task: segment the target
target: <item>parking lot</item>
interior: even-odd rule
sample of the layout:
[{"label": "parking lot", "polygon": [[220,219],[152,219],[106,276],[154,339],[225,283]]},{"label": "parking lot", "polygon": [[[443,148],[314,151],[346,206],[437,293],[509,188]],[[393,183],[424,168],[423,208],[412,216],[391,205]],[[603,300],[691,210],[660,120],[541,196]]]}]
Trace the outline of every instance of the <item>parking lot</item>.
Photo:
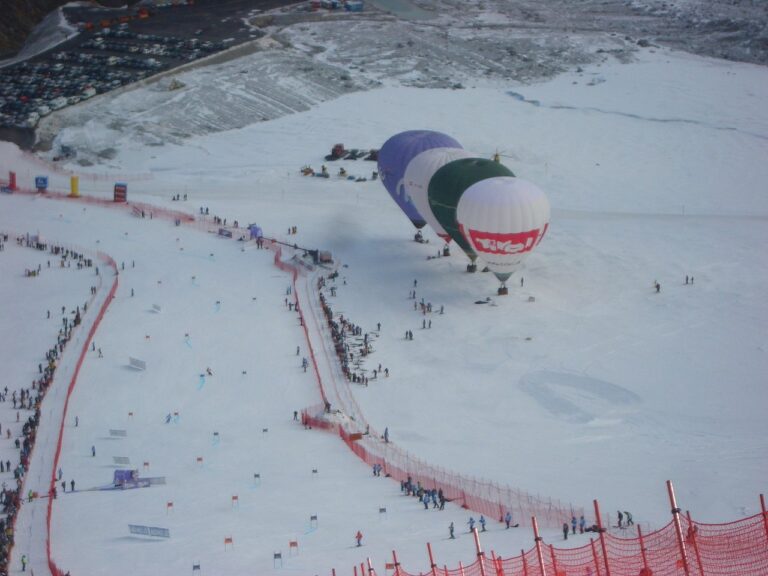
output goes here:
[{"label": "parking lot", "polygon": [[156,6],[112,9],[83,6],[67,7],[64,12],[69,22],[77,26],[80,31],[78,36],[28,61],[0,69],[0,128],[14,140],[27,141],[40,119],[54,111],[140,80],[152,75],[207,56],[260,36],[260,30],[246,23],[247,19],[265,11],[291,3],[284,0],[264,0],[257,2],[244,0],[161,0]]}]

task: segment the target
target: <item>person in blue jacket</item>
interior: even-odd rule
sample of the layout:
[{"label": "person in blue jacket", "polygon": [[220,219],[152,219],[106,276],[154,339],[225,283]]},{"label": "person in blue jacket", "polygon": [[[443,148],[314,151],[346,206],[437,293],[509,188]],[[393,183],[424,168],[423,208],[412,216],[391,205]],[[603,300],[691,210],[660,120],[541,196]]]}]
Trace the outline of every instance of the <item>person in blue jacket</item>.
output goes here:
[{"label": "person in blue jacket", "polygon": [[469,531],[472,532],[474,530],[475,522],[474,518],[472,517],[470,517],[468,523],[469,527]]},{"label": "person in blue jacket", "polygon": [[509,529],[511,524],[512,518],[511,514],[508,510],[504,516],[504,520],[506,525],[506,529]]},{"label": "person in blue jacket", "polygon": [[479,522],[481,526],[481,532],[485,532],[486,530],[486,521],[483,515],[481,515],[479,521]]}]

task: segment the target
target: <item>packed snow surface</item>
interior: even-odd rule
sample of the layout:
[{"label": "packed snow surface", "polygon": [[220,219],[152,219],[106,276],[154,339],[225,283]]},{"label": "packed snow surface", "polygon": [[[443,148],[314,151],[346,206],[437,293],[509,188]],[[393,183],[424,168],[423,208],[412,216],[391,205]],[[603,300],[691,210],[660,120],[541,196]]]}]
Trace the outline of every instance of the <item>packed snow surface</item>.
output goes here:
[{"label": "packed snow surface", "polygon": [[[625,63],[610,59],[530,85],[498,81],[460,90],[390,86],[344,95],[277,119],[155,146],[97,119],[62,131],[61,141],[99,141],[115,150],[108,161],[88,169],[72,163],[85,194],[110,197],[114,174],[127,175],[129,198],[198,214],[200,206],[230,222],[258,223],[268,235],[305,247],[331,250],[339,272],[332,307],[369,332],[382,325],[365,368],[387,367],[390,375],[363,386],[334,382],[340,391],[350,386],[361,417],[399,446],[432,464],[586,507],[597,497],[606,512],[628,510],[649,529],[670,520],[664,480],[674,480],[680,504],[702,522],[726,522],[755,512],[768,470],[765,407],[768,246],[768,108],[768,72],[763,68],[649,48]],[[53,507],[52,557],[71,574],[182,574],[198,561],[207,574],[348,573],[368,556],[381,573],[393,550],[410,573],[429,568],[424,543],[431,542],[439,565],[474,561],[474,547],[465,527],[470,513],[450,504],[445,511],[426,511],[393,481],[377,477],[333,435],[300,427],[292,412],[320,402],[315,376],[300,369],[307,345],[296,316],[284,306],[290,277],[273,266],[271,252],[182,225],[73,201],[1,195],[0,231],[41,233],[46,239],[106,252],[120,264],[119,289],[94,339],[104,356],[89,351],[68,409],[61,464],[64,481],[76,480],[78,492],[60,494]],[[412,242],[413,229],[362,160],[328,164],[333,175],[341,165],[367,182],[303,177],[298,170],[307,163],[318,169],[333,142],[374,149],[399,130],[439,129],[485,158],[498,151],[511,170],[547,191],[553,207],[550,232],[523,269],[509,280],[510,295],[498,298],[492,274],[466,274],[463,254],[433,260],[442,242],[427,230],[428,245]],[[0,256],[0,335],[8,389],[27,386],[57,331],[63,305],[72,308],[88,298],[92,271],[46,269],[47,256],[9,242]],[[126,491],[89,490],[111,483],[115,457],[125,457],[144,475],[165,477],[167,484]],[[483,546],[507,557],[534,544],[528,528],[507,531],[491,518]],[[1,170],[16,169],[23,187],[44,169],[5,143],[0,149]],[[42,574],[45,533],[19,531],[14,555],[25,553]],[[167,527],[169,540],[130,536],[128,523]],[[408,297],[417,279],[417,296],[445,312],[422,317]],[[67,188],[69,175],[50,172],[52,188]],[[44,514],[44,501],[23,506],[22,514]],[[152,99],[151,87],[130,93],[134,102]],[[129,356],[147,361],[145,372],[128,368]],[[42,276],[26,279],[22,270],[41,264]],[[3,424],[14,419],[7,402],[0,409]],[[457,523],[458,540],[447,540],[449,521]],[[312,277],[298,281],[299,289],[314,292]],[[299,541],[299,555],[288,556],[290,540]],[[110,438],[109,429],[126,429],[126,438]],[[544,540],[558,543],[557,530],[547,529]],[[364,533],[362,550],[353,545],[357,529]],[[588,543],[579,535],[566,545]]]}]

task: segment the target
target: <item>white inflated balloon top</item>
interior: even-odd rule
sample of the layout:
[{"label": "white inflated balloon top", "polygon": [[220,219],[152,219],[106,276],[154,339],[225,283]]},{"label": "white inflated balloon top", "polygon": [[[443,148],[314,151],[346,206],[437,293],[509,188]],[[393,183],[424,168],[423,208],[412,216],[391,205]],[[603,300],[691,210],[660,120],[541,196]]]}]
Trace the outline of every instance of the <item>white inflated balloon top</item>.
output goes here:
[{"label": "white inflated balloon top", "polygon": [[479,181],[464,192],[457,206],[457,221],[465,238],[493,272],[499,274],[511,274],[541,240],[546,232],[550,218],[550,204],[544,192],[534,184],[521,178],[505,177],[496,177]]},{"label": "white inflated balloon top", "polygon": [[406,193],[417,210],[435,232],[448,242],[450,237],[433,214],[428,199],[428,193],[429,183],[433,175],[442,167],[448,163],[458,159],[474,157],[474,155],[461,148],[434,148],[417,154],[409,163],[406,169],[403,180]]}]

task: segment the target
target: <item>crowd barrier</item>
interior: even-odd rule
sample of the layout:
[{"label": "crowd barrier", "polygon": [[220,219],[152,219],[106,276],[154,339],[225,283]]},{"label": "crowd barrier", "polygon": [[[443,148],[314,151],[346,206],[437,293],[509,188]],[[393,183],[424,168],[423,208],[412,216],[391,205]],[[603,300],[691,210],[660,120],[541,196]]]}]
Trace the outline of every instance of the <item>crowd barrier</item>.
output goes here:
[{"label": "crowd barrier", "polygon": [[[476,512],[501,521],[507,512],[512,513],[516,523],[527,524],[532,516],[538,517],[543,525],[559,527],[564,519],[570,519],[572,515],[580,516],[583,512],[581,508],[555,500],[535,496],[525,491],[491,482],[472,478],[427,463],[389,442],[381,442],[380,437],[365,420],[358,406],[354,431],[328,420],[325,414],[329,405],[323,381],[317,366],[316,356],[309,337],[304,310],[300,310],[301,322],[309,348],[309,358],[316,373],[323,406],[302,410],[302,422],[309,427],[334,430],[354,453],[368,465],[379,464],[386,475],[398,481],[404,481],[410,478],[415,485],[418,481],[423,487],[441,489],[447,499]],[[274,265],[291,275],[293,289],[295,295],[299,266],[282,260],[282,250],[277,244],[271,242],[267,245],[275,251]],[[360,430],[366,430],[368,434],[362,435]]]},{"label": "crowd barrier", "polygon": [[[118,285],[118,275],[116,262],[109,256],[102,252],[97,252],[96,257],[114,271],[112,285],[107,296],[98,312],[85,340],[67,389],[65,403],[59,430],[51,479],[51,492],[56,483],[56,472],[58,468],[62,445],[64,429],[70,397],[75,387],[80,369],[87,354],[90,343],[116,292]],[[59,569],[51,555],[51,522],[53,498],[49,498],[46,515],[46,552],[49,568],[53,576],[64,576],[65,572]]]},{"label": "crowd barrier", "polygon": [[[150,219],[156,217],[174,221],[180,223],[191,223],[195,221],[195,217],[186,212],[179,211],[161,207],[146,203],[133,201],[127,202],[116,202],[112,199],[107,197],[97,197],[88,195],[70,196],[70,192],[50,189],[43,193],[35,189],[23,187],[17,187],[13,193],[17,194],[37,196],[37,197],[65,201],[70,201],[110,208],[120,209],[131,212],[133,215]],[[0,180],[3,183],[8,181]]]},{"label": "crowd barrier", "polygon": [[396,576],[415,576],[427,573],[433,576],[689,576],[768,576],[768,514],[761,494],[761,513],[734,522],[722,524],[706,524],[692,521],[689,514],[683,516],[675,506],[672,521],[661,529],[644,535],[639,527],[634,526],[637,536],[624,538],[600,531],[583,547],[567,549],[544,544],[534,531],[534,547],[513,557],[503,558],[492,551],[490,557],[482,550],[476,533],[477,560],[471,564],[450,569],[436,562],[428,545],[430,568],[427,572],[410,572],[402,568],[397,561],[397,555],[393,551],[393,562],[387,564]]}]

